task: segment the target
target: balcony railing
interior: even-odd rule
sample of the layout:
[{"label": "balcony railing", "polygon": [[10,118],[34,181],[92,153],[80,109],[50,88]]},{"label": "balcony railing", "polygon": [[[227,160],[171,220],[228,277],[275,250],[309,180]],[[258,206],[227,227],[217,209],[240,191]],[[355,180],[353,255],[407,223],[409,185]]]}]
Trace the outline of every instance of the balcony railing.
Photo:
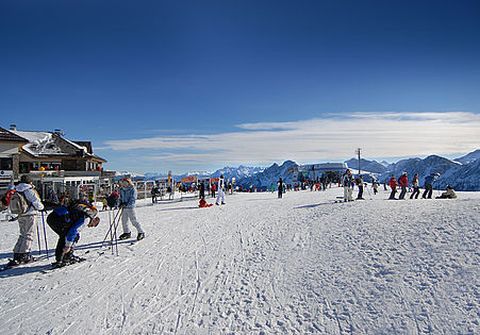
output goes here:
[{"label": "balcony railing", "polygon": [[57,170],[53,171],[30,171],[29,174],[32,175],[37,176],[62,177],[69,177],[88,176],[88,177],[95,176],[101,176],[103,172],[99,171],[72,171]]}]

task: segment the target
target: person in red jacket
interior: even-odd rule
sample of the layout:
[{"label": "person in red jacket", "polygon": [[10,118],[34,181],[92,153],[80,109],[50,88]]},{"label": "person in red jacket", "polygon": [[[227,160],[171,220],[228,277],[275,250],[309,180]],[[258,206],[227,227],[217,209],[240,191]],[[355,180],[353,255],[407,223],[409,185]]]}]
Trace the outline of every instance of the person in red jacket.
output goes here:
[{"label": "person in red jacket", "polygon": [[403,172],[402,176],[400,177],[398,181],[401,188],[401,192],[399,196],[399,199],[404,199],[405,195],[407,191],[408,185],[408,179],[407,172]]},{"label": "person in red jacket", "polygon": [[389,185],[391,189],[392,190],[390,195],[389,200],[398,200],[395,197],[396,191],[398,184],[396,178],[392,175],[389,181]]}]

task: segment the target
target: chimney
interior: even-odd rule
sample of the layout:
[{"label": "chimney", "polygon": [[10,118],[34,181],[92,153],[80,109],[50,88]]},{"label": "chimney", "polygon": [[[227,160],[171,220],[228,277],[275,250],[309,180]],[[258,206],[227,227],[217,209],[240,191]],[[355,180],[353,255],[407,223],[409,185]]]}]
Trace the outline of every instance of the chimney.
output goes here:
[{"label": "chimney", "polygon": [[64,134],[63,130],[61,129],[54,129],[54,133],[60,136],[63,136]]},{"label": "chimney", "polygon": [[10,124],[10,130],[15,131],[17,130],[17,128],[16,124]]}]

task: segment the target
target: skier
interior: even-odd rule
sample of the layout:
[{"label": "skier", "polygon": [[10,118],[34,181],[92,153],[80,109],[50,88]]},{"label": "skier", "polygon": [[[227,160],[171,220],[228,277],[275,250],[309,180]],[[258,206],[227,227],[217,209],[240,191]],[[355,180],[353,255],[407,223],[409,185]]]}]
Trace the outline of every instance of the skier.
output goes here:
[{"label": "skier", "polygon": [[37,211],[43,210],[44,206],[41,201],[39,196],[34,187],[31,179],[27,175],[23,175],[20,180],[20,182],[15,188],[15,193],[11,195],[9,207],[13,214],[18,214],[18,219],[20,234],[13,251],[14,253],[13,259],[8,262],[7,267],[11,267],[35,261],[31,255],[31,248],[34,240],[35,222]]},{"label": "skier", "polygon": [[152,202],[152,204],[157,203],[157,198],[160,193],[160,189],[159,189],[158,185],[156,185],[152,188],[151,192]]},{"label": "skier", "polygon": [[349,170],[348,168],[343,176],[343,180],[342,180],[344,191],[344,202],[351,201],[353,201],[352,193],[353,191],[353,183],[354,183],[352,174],[350,169]]},{"label": "skier", "polygon": [[211,192],[212,198],[215,198],[216,197],[215,192],[216,194],[216,185],[213,183],[212,182],[211,188]]},{"label": "skier", "polygon": [[401,188],[401,192],[398,199],[403,200],[407,191],[408,183],[408,177],[407,172],[403,172],[401,177],[400,177],[398,181]]},{"label": "skier", "polygon": [[120,194],[120,205],[122,208],[122,219],[123,233],[119,237],[120,240],[130,239],[131,233],[130,229],[128,225],[128,220],[130,220],[137,230],[137,240],[140,241],[145,237],[145,233],[142,227],[136,218],[135,205],[136,207],[137,192],[132,182],[129,178],[124,178],[121,183]]},{"label": "skier", "polygon": [[379,185],[377,181],[375,179],[372,183],[372,186],[374,194],[375,196],[378,192],[378,187]]},{"label": "skier", "polygon": [[433,173],[426,177],[425,178],[424,182],[425,186],[425,190],[422,196],[423,199],[430,199],[432,198],[433,188],[433,183],[438,175],[438,174]]},{"label": "skier", "polygon": [[102,204],[102,211],[107,211],[108,209],[108,204],[106,196],[104,195],[101,200]]},{"label": "skier", "polygon": [[278,197],[279,199],[283,197],[284,187],[283,181],[281,177],[280,177],[277,183],[278,187]]},{"label": "skier", "polygon": [[114,190],[107,198],[107,203],[110,208],[110,209],[114,209],[118,208],[119,199],[120,195],[118,191],[116,190]]},{"label": "skier", "polygon": [[357,200],[366,200],[363,198],[364,184],[363,180],[360,174],[355,180],[355,182],[358,187],[359,191],[358,190]]},{"label": "skier", "polygon": [[225,203],[225,184],[224,177],[225,176],[221,175],[218,181],[218,194],[216,200],[216,205],[220,205],[220,199],[223,206]]},{"label": "skier", "polygon": [[455,192],[451,186],[447,186],[446,191],[447,192],[444,192],[439,196],[436,197],[436,199],[456,199],[457,197],[456,193]]},{"label": "skier", "polygon": [[420,193],[419,188],[419,180],[418,173],[415,173],[415,174],[412,180],[413,191],[410,197],[410,199],[413,199],[415,196],[415,199],[418,199],[419,193]]},{"label": "skier", "polygon": [[47,217],[47,223],[58,236],[58,239],[55,252],[55,260],[54,267],[60,267],[85,260],[74,255],[74,246],[78,241],[80,237],[79,233],[85,224],[85,219],[89,218],[90,220],[88,224],[89,227],[96,227],[101,220],[97,217],[98,211],[94,206],[85,201],[80,200],[72,202],[69,206],[63,204],[54,209]]},{"label": "skier", "polygon": [[397,188],[398,184],[396,178],[392,175],[389,181],[389,185],[391,189],[391,193],[389,199],[390,200],[398,200],[395,197],[396,191],[397,193]]},{"label": "skier", "polygon": [[203,181],[201,181],[199,185],[199,198],[201,199],[205,199],[205,185]]},{"label": "skier", "polygon": [[207,203],[208,202],[204,199],[206,198],[202,198],[199,200],[199,204],[198,207],[201,208],[207,208],[213,206],[213,204]]},{"label": "skier", "polygon": [[59,204],[59,200],[57,195],[55,191],[52,186],[49,185],[47,188],[46,192],[46,196],[44,198],[43,203],[46,210],[47,208],[47,210],[55,208]]}]

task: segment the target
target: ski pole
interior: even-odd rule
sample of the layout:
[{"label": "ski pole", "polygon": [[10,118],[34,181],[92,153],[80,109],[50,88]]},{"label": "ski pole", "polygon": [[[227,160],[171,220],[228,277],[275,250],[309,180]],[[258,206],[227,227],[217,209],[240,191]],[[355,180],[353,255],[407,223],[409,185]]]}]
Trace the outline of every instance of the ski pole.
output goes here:
[{"label": "ski pole", "polygon": [[[118,246],[117,229],[118,225],[120,221],[120,219],[123,214],[123,207],[121,207],[118,212],[120,215],[118,217],[117,221],[114,226],[114,232],[115,242],[116,254],[118,257]],[[112,248],[113,250],[113,245]]]},{"label": "ski pole", "polygon": [[118,218],[116,217],[120,214],[120,210],[118,210],[116,214],[114,214],[113,222],[110,224],[109,229],[106,234],[102,242],[102,247],[110,234],[111,236],[111,232],[116,219]]},{"label": "ski pole", "polygon": [[38,253],[40,257],[41,254],[41,247],[40,232],[38,224],[36,226],[37,233],[38,249]]},{"label": "ski pole", "polygon": [[[110,209],[108,213],[109,221],[109,225],[111,228],[112,222],[112,217],[113,209],[111,209],[111,211]],[[113,231],[110,229],[109,228],[110,232],[110,240],[112,246],[113,244]],[[112,255],[114,254],[113,247],[112,249]]]},{"label": "ski pole", "polygon": [[47,237],[46,227],[45,222],[44,213],[42,210],[41,214],[42,218],[43,232],[44,232],[45,248],[47,249],[45,249],[47,257],[48,260],[49,258],[48,244]]}]

